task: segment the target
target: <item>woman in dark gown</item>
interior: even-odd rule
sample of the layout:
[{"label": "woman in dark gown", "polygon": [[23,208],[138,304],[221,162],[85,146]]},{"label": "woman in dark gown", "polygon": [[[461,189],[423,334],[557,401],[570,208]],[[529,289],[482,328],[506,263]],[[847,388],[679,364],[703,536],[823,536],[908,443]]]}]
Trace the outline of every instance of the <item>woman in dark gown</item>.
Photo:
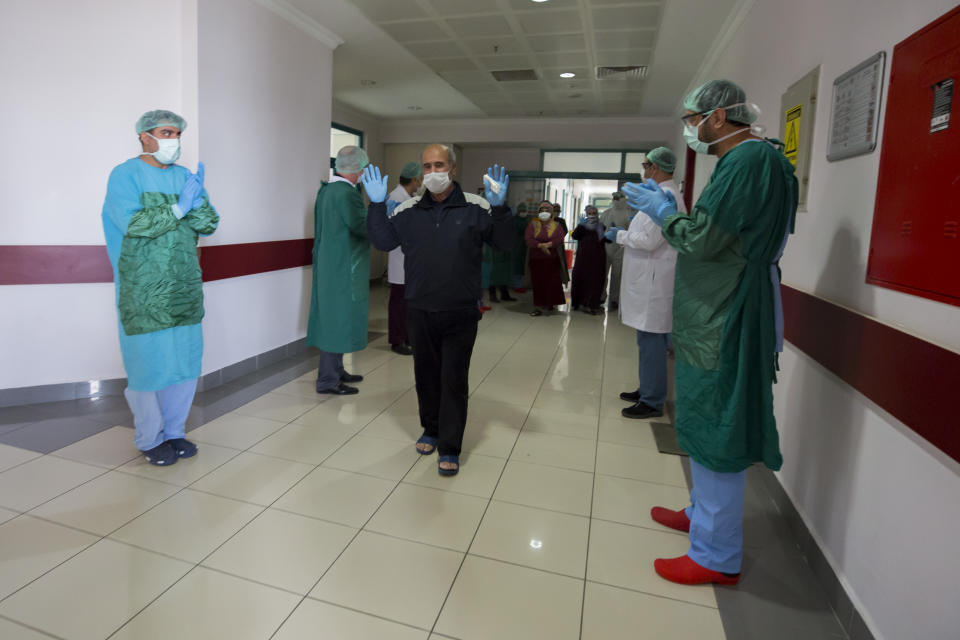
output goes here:
[{"label": "woman in dark gown", "polygon": [[572,237],[577,243],[576,256],[573,268],[571,288],[571,305],[573,310],[581,308],[592,315],[599,313],[607,268],[604,238],[605,227],[599,220],[597,208],[589,204],[585,210],[585,216],[580,219],[579,223],[572,233]]},{"label": "woman in dark gown", "polygon": [[547,203],[542,205],[537,217],[530,222],[525,231],[525,242],[528,249],[528,256],[535,308],[531,315],[539,316],[556,305],[566,304],[561,278],[561,266],[557,258],[557,247],[561,246],[564,240],[564,231],[560,224],[552,218],[551,206]]}]

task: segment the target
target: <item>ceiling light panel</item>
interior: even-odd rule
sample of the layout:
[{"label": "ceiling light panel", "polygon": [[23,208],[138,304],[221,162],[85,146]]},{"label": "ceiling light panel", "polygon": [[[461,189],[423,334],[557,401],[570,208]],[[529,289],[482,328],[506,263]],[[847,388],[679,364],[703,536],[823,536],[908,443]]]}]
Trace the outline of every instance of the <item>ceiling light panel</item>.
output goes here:
[{"label": "ceiling light panel", "polygon": [[536,36],[530,36],[527,40],[532,49],[539,53],[548,52],[571,51],[583,51],[586,47],[583,35],[577,34],[570,34],[566,35]]},{"label": "ceiling light panel", "polygon": [[525,34],[537,34],[583,32],[584,29],[580,13],[576,10],[558,10],[554,11],[539,11],[521,14],[517,14],[517,18]]},{"label": "ceiling light panel", "polygon": [[660,21],[660,8],[656,6],[639,6],[637,7],[618,7],[600,8],[592,10],[592,21],[595,29],[617,29],[626,27],[631,28],[658,28]]},{"label": "ceiling light panel", "polygon": [[442,40],[448,37],[446,33],[440,29],[438,23],[432,20],[424,20],[399,23],[388,23],[379,25],[397,41],[402,43],[420,41],[433,41]]},{"label": "ceiling light panel", "polygon": [[428,16],[420,7],[415,0],[352,0],[353,4],[359,8],[363,13],[375,22],[422,18]]},{"label": "ceiling light panel", "polygon": [[491,16],[480,16],[468,18],[450,18],[446,20],[447,24],[453,29],[455,33],[464,38],[468,38],[497,36],[512,33],[509,24],[501,15],[495,15]]}]

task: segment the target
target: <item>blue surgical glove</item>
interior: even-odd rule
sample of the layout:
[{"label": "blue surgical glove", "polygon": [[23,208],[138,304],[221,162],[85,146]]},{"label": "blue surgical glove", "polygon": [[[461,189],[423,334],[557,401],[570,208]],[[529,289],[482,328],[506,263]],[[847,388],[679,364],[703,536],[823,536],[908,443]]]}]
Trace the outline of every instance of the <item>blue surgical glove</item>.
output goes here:
[{"label": "blue surgical glove", "polygon": [[644,184],[627,183],[621,188],[627,197],[627,201],[630,206],[647,214],[658,226],[662,226],[664,219],[677,212],[676,200],[672,194],[661,189],[654,179],[650,179]]},{"label": "blue surgical glove", "polygon": [[180,192],[177,204],[180,210],[181,217],[202,204],[202,197],[204,174],[204,166],[202,162],[198,164],[198,170],[196,174],[190,174]]},{"label": "blue surgical glove", "polygon": [[[492,168],[488,168],[488,172],[489,180],[484,180],[485,194],[486,200],[493,206],[502,206],[506,201],[507,191],[509,183],[509,177],[506,172],[505,168],[495,164]],[[500,187],[498,189],[493,188],[489,181],[495,182]]]},{"label": "blue surgical glove", "polygon": [[582,225],[587,221],[587,217],[585,216],[581,216],[578,221],[578,225]]},{"label": "blue surgical glove", "polygon": [[361,180],[368,197],[372,203],[384,203],[387,194],[388,176],[381,177],[380,168],[369,164],[362,173]]},{"label": "blue surgical glove", "polygon": [[386,203],[387,212],[387,216],[390,217],[397,206],[399,206],[400,202],[392,200],[388,200]]},{"label": "blue surgical glove", "polygon": [[623,228],[614,226],[609,228],[604,235],[607,240],[616,244],[618,232],[623,230]]}]

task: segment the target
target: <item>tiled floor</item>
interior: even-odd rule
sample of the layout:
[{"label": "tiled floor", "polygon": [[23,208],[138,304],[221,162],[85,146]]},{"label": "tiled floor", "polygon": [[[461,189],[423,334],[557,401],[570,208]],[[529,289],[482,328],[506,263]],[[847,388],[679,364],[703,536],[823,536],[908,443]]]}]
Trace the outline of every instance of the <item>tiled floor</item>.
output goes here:
[{"label": "tiled floor", "polygon": [[[119,403],[72,418],[69,411],[44,408],[42,421],[25,410],[4,419],[23,447],[0,443],[0,637],[83,639],[432,639],[487,640],[582,639],[843,638],[843,632],[768,498],[749,482],[745,573],[739,588],[683,587],[663,581],[652,571],[653,558],[684,554],[686,538],[649,520],[652,504],[683,505],[688,494],[682,458],[658,453],[648,422],[620,419],[618,394],[636,382],[635,336],[616,320],[580,314],[530,318],[522,303],[498,307],[483,318],[472,364],[470,417],[461,474],[451,479],[438,477],[435,457],[419,457],[412,444],[419,434],[411,359],[392,354],[382,337],[346,360],[349,370],[366,375],[359,396],[317,397],[310,360],[293,361],[199,397],[191,419],[200,454],[166,469],[146,465],[133,446],[128,421],[104,430],[103,416],[124,415]],[[79,436],[53,449],[58,431],[80,419]],[[386,305],[381,294],[373,297],[372,326],[382,329]]]}]

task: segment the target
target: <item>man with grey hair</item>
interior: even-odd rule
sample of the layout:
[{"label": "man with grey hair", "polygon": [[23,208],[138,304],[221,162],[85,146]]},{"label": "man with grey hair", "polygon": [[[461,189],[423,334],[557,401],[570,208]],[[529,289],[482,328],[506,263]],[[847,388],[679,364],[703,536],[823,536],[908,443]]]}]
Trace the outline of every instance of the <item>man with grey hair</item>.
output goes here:
[{"label": "man with grey hair", "polygon": [[422,152],[423,183],[428,193],[400,204],[388,218],[387,180],[376,167],[368,167],[363,173],[363,183],[371,202],[367,219],[369,236],[374,246],[383,251],[403,247],[409,336],[413,347],[414,367],[421,425],[425,431],[415,446],[419,454],[428,455],[439,449],[439,475],[452,476],[459,472],[459,458],[467,416],[468,372],[480,316],[476,303],[481,297],[481,262],[484,243],[502,251],[511,249],[515,235],[511,211],[505,204],[509,179],[504,168],[494,165],[485,176],[485,197],[465,192],[453,179],[457,169],[455,152],[446,145],[433,144]]},{"label": "man with grey hair", "polygon": [[348,374],[343,367],[343,354],[361,350],[367,345],[369,305],[369,276],[370,260],[366,226],[366,213],[357,184],[362,171],[370,161],[362,148],[347,145],[338,152],[335,162],[335,176],[318,191],[315,207],[315,233],[313,253],[313,280],[307,339],[307,344],[321,349],[316,387],[317,393],[340,395],[357,394],[358,389],[345,383],[362,381],[362,376]]}]

